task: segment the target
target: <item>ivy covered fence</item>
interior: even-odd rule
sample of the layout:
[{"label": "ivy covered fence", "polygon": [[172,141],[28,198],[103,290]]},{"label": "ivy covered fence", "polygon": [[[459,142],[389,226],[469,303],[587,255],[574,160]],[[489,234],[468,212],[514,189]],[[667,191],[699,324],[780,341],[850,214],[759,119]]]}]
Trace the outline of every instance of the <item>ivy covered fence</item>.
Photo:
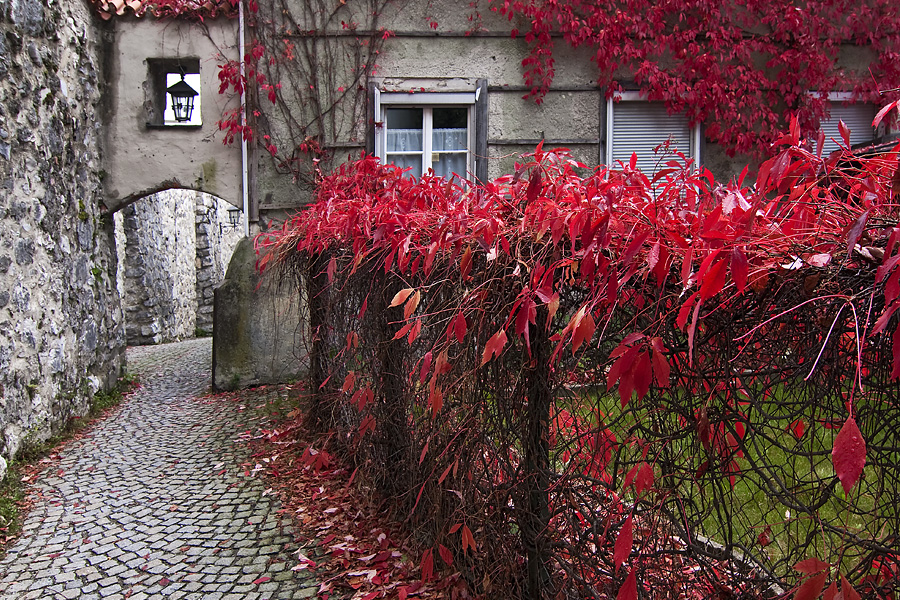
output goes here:
[{"label": "ivy covered fence", "polygon": [[898,584],[900,520],[900,385],[900,267],[897,148],[874,156],[857,156],[848,147],[826,158],[801,137],[795,121],[774,157],[761,165],[752,185],[746,176],[723,184],[675,151],[651,181],[631,164],[587,170],[561,150],[535,149],[512,174],[478,186],[426,176],[417,181],[369,156],[340,167],[318,185],[317,201],[286,223],[282,232],[259,239],[262,268],[296,278],[308,309],[309,423],[328,439],[315,456],[338,454],[355,463],[355,481],[371,486],[408,523],[421,550],[421,579],[450,587],[457,596],[551,598],[764,596],[889,597]]}]

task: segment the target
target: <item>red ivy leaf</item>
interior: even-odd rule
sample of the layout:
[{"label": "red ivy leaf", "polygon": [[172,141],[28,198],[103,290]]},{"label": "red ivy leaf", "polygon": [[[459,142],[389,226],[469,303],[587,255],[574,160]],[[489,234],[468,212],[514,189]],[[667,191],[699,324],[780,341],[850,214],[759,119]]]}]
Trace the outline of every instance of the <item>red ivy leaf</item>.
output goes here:
[{"label": "red ivy leaf", "polygon": [[628,559],[633,547],[633,526],[632,515],[629,514],[617,536],[614,546],[614,562],[616,570]]},{"label": "red ivy leaf", "polygon": [[357,318],[361,321],[366,313],[367,308],[368,294],[364,299]]},{"label": "red ivy leaf", "polygon": [[421,563],[422,581],[425,582],[433,578],[433,560],[432,549],[430,548],[424,552]]},{"label": "red ivy leaf", "polygon": [[421,297],[421,293],[417,291],[408,299],[404,308],[404,319],[408,319],[412,315],[416,309],[420,301]]},{"label": "red ivy leaf", "polygon": [[745,254],[738,246],[732,251],[731,264],[731,270],[733,279],[739,293],[743,293],[748,279],[748,262]]},{"label": "red ivy leaf", "polygon": [[[623,374],[629,371],[638,353],[640,346],[635,345],[629,348],[620,356],[609,370],[607,384],[607,391],[610,391]],[[624,345],[624,343],[620,347]]]},{"label": "red ivy leaf", "polygon": [[583,342],[589,342],[593,335],[596,329],[596,326],[593,318],[589,312],[587,312],[575,328],[573,336],[573,355]]},{"label": "red ivy leaf", "polygon": [[473,552],[476,550],[476,547],[473,535],[467,525],[463,525],[461,535],[462,545],[464,553],[467,553],[467,548],[471,548]]},{"label": "red ivy leaf", "polygon": [[355,373],[351,371],[347,375],[343,384],[341,391],[345,393],[349,392],[353,388],[355,381]]},{"label": "red ivy leaf", "polygon": [[726,267],[729,261],[725,258],[718,261],[708,269],[702,277],[703,281],[700,290],[701,300],[706,300],[720,292],[723,288],[726,281]]},{"label": "red ivy leaf", "polygon": [[472,251],[471,247],[467,247],[461,259],[460,264],[460,275],[462,280],[466,280],[471,270],[472,266]]},{"label": "red ivy leaf", "polygon": [[616,600],[637,600],[637,585],[635,572],[634,568],[632,568],[625,580],[616,597]]},{"label": "red ivy leaf", "polygon": [[845,147],[850,148],[850,131],[846,124],[840,119],[838,125],[840,134],[844,143]]},{"label": "red ivy leaf", "polygon": [[388,307],[388,308],[398,306],[404,303],[413,291],[413,288],[407,288],[403,289],[396,293]]},{"label": "red ivy leaf", "polygon": [[653,469],[647,462],[642,462],[635,477],[635,489],[638,496],[642,494],[644,490],[650,489],[653,485],[654,481],[654,474]]},{"label": "red ivy leaf", "polygon": [[396,340],[401,338],[407,335],[412,328],[414,323],[408,323],[396,333],[392,339]]},{"label": "red ivy leaf", "polygon": [[851,228],[849,232],[848,243],[848,257],[849,259],[852,255],[853,250],[864,229],[871,210],[867,210],[860,215],[860,216]]},{"label": "red ivy leaf", "polygon": [[442,559],[448,566],[452,566],[453,562],[453,557],[451,551],[446,547],[443,544],[439,544],[438,550],[439,554]]},{"label": "red ivy leaf", "polygon": [[683,331],[690,315],[693,304],[699,295],[699,292],[696,292],[690,296],[680,308],[676,321],[676,325],[678,329]]},{"label": "red ivy leaf", "polygon": [[799,572],[807,574],[813,574],[828,569],[830,565],[815,557],[811,557],[798,562],[794,565],[794,569]]},{"label": "red ivy leaf", "polygon": [[805,581],[798,589],[793,598],[793,600],[813,600],[817,599],[823,590],[828,573],[823,571]]},{"label": "red ivy leaf", "polygon": [[652,381],[653,375],[650,356],[650,352],[641,352],[633,366],[632,371],[632,377],[639,400],[645,397],[649,390]]},{"label": "red ivy leaf", "polygon": [[413,343],[420,333],[422,324],[421,319],[417,319],[413,325],[409,333],[408,339],[408,343],[411,345]]},{"label": "red ivy leaf", "polygon": [[834,600],[838,593],[837,584],[834,580],[829,586],[825,591],[823,595],[823,600]]},{"label": "red ivy leaf", "polygon": [[422,364],[420,372],[420,384],[424,384],[430,371],[433,356],[432,351],[428,351],[423,358]]},{"label": "red ivy leaf", "polygon": [[482,366],[494,358],[494,356],[499,356],[507,341],[506,331],[502,329],[489,339],[485,347],[481,363]]},{"label": "red ivy leaf", "polygon": [[526,202],[530,204],[536,199],[541,187],[541,172],[539,167],[535,167],[526,192]]},{"label": "red ivy leaf", "polygon": [[900,99],[890,103],[885,106],[878,112],[873,120],[872,125],[873,129],[878,127],[886,115],[892,110],[896,108],[900,107]]},{"label": "red ivy leaf", "polygon": [[848,494],[862,474],[866,458],[866,448],[865,441],[851,413],[835,439],[832,454],[832,460],[836,474],[846,494]]},{"label": "red ivy leaf", "polygon": [[758,542],[763,548],[771,543],[771,526],[767,525],[765,529],[758,535]]},{"label": "red ivy leaf", "polygon": [[653,351],[652,355],[653,371],[657,386],[663,388],[668,388],[670,384],[670,365],[664,354],[665,350],[661,338],[656,337],[651,340]]},{"label": "red ivy leaf", "polygon": [[854,589],[846,579],[842,573],[840,577],[841,581],[841,592],[844,600],[861,600],[861,598],[857,591]]},{"label": "red ivy leaf", "polygon": [[441,409],[443,404],[443,398],[442,393],[439,387],[435,386],[431,391],[429,398],[429,404],[432,410],[432,418],[436,418],[437,415]]},{"label": "red ivy leaf", "polygon": [[462,343],[466,334],[467,326],[465,317],[461,310],[457,315],[454,320],[454,332],[457,339],[459,343]]},{"label": "red ivy leaf", "polygon": [[272,579],[268,576],[262,576],[252,582],[252,583],[257,585],[260,584],[264,583]]}]

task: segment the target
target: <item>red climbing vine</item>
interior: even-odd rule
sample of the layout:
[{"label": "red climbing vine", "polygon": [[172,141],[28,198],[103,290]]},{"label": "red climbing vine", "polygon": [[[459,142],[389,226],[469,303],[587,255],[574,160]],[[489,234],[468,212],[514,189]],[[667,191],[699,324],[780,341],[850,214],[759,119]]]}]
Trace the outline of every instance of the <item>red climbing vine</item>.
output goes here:
[{"label": "red climbing vine", "polygon": [[[857,156],[847,149],[824,160],[811,151],[795,119],[751,184],[746,174],[725,185],[678,154],[651,180],[628,164],[621,170],[599,167],[586,176],[564,150],[535,149],[512,174],[478,186],[426,176],[417,181],[367,156],[323,178],[316,199],[278,234],[261,238],[261,267],[295,271],[308,305],[310,389],[317,391],[306,422],[331,436],[332,451],[348,457],[361,480],[375,488],[416,531],[422,548],[421,577],[428,581],[442,565],[462,574],[469,593],[493,597],[634,597],[664,588],[673,598],[730,593],[745,596],[820,592],[829,581],[870,597],[888,593],[900,575],[897,445],[900,303],[897,147],[876,156]],[[826,565],[809,570],[808,558]]]},{"label": "red climbing vine", "polygon": [[622,89],[623,80],[631,78],[650,100],[663,101],[671,112],[685,113],[693,123],[705,123],[704,136],[732,152],[765,154],[793,115],[798,116],[803,134],[814,133],[827,108],[824,95],[815,92],[852,91],[855,101],[882,103],[896,98],[879,94],[878,81],[883,89],[900,88],[900,62],[897,49],[900,41],[900,15],[893,1],[852,2],[817,0],[803,3],[761,0],[722,3],[703,0],[622,0],[618,2],[596,2],[592,0],[490,0],[491,7],[519,25],[531,51],[523,61],[525,81],[532,89],[529,95],[540,101],[550,88],[555,74],[555,47],[559,39],[576,48],[585,48],[598,69],[598,83],[612,94]]}]

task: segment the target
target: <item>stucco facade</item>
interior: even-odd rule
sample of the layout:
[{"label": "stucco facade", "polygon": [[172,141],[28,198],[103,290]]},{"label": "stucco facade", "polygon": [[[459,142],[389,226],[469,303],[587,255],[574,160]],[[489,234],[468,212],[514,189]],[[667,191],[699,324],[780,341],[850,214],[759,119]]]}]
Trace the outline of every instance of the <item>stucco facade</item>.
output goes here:
[{"label": "stucco facade", "polygon": [[[218,66],[222,61],[238,59],[238,24],[236,19],[221,17],[201,22],[126,15],[113,19],[107,36],[110,40],[110,60],[106,75],[105,148],[105,188],[107,209],[114,211],[126,204],[155,192],[171,188],[187,188],[212,194],[236,206],[242,206],[242,169],[239,145],[225,146],[217,123],[226,112],[238,108],[238,98],[219,94]],[[201,122],[200,126],[154,125],[154,112],[159,110],[159,100],[154,93],[152,75],[154,63],[172,65],[179,61],[199,66]]]}]

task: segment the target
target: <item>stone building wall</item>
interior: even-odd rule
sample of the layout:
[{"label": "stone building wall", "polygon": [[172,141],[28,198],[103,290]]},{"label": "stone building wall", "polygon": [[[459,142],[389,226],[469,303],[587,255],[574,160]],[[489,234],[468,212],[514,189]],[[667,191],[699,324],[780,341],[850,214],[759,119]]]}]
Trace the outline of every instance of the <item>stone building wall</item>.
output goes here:
[{"label": "stone building wall", "polygon": [[157,193],[130,204],[116,213],[117,245],[121,264],[119,281],[125,313],[127,338],[130,345],[157,344],[191,337],[212,331],[212,312],[213,288],[222,281],[230,255],[241,233],[228,226],[227,203],[207,194],[187,190],[177,189]]},{"label": "stone building wall", "polygon": [[115,214],[120,215],[125,239],[124,252],[120,249],[124,270],[124,293],[122,297],[125,312],[127,338],[130,345],[154,344],[193,337],[196,326],[196,296],[194,282],[195,235],[194,220],[194,193],[185,194],[179,190],[170,190],[142,198]]},{"label": "stone building wall", "polygon": [[197,303],[196,326],[198,334],[207,334],[213,332],[213,310],[214,290],[223,280],[231,257],[237,243],[243,236],[240,226],[236,228],[231,225],[228,213],[229,205],[213,196],[202,193],[196,193],[196,293]]},{"label": "stone building wall", "polygon": [[27,443],[41,441],[59,430],[70,417],[86,414],[94,392],[111,387],[123,370],[125,340],[121,308],[115,283],[116,261],[111,220],[100,212],[103,199],[99,120],[104,52],[99,25],[84,2],[35,2],[31,0],[0,1],[0,468]]}]

